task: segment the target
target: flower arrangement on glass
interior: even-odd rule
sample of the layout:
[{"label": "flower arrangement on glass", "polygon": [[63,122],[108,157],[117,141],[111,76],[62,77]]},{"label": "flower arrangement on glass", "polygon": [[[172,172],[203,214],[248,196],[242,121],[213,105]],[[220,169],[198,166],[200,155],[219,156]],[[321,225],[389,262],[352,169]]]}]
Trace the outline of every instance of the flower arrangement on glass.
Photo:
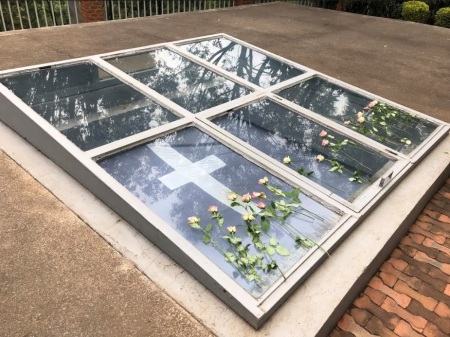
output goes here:
[{"label": "flower arrangement on glass", "polygon": [[[265,187],[273,197],[271,200],[265,192],[246,193],[240,196],[235,193],[230,193],[227,197],[230,207],[243,209],[242,224],[226,225],[224,219],[217,206],[209,206],[208,211],[211,215],[212,222],[202,227],[201,220],[197,216],[188,217],[188,224],[194,229],[202,233],[204,243],[213,245],[224,257],[247,281],[258,284],[265,283],[261,274],[277,271],[285,278],[276,259],[290,255],[289,250],[280,244],[275,236],[270,235],[271,221],[276,222],[283,231],[298,245],[309,249],[315,246],[321,247],[310,238],[301,233],[299,229],[288,220],[294,214],[299,214],[314,219],[325,220],[316,214],[302,207],[299,197],[300,189],[295,188],[288,192],[270,184],[268,178],[264,177],[257,182]],[[243,226],[251,239],[250,243],[244,244],[244,239],[237,234],[237,228]],[[213,238],[213,231],[218,231],[223,241],[222,243]]]},{"label": "flower arrangement on glass", "polygon": [[[362,162],[346,152],[346,148],[350,147],[354,147],[361,151],[365,151],[355,143],[347,138],[341,139],[324,130],[322,130],[318,135],[321,140],[321,146],[324,148],[330,148],[333,153],[339,153],[346,158],[349,163],[352,162],[357,166],[363,168],[369,172],[372,170],[369,167],[365,166]],[[328,163],[330,166],[329,171],[339,174],[343,174],[345,170],[351,176],[347,179],[351,182],[362,183],[369,183],[369,180],[362,177],[360,169],[352,170],[337,160],[331,157],[327,158],[323,154],[319,153],[315,159],[320,163]],[[305,170],[305,169],[294,164],[289,156],[282,159],[284,164],[293,166],[298,173],[302,175],[309,176],[315,172]]]},{"label": "flower arrangement on glass", "polygon": [[411,121],[420,121],[417,117],[407,113],[404,113],[393,107],[383,103],[373,100],[361,111],[357,113],[354,120],[348,120],[344,122],[344,125],[351,127],[358,132],[362,134],[368,134],[384,143],[389,143],[395,146],[401,145],[408,146],[412,144],[410,137],[411,135],[407,130],[411,125]]}]

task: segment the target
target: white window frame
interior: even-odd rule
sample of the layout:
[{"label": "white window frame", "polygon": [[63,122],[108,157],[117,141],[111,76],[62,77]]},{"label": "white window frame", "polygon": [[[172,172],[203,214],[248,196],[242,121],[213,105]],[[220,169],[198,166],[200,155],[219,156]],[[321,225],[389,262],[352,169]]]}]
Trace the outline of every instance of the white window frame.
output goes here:
[{"label": "white window frame", "polygon": [[[260,298],[254,298],[135,196],[99,166],[97,160],[136,146],[181,129],[194,126],[255,164],[289,184],[301,188],[304,193],[342,215],[340,221],[319,243],[324,249],[331,251],[360,223],[367,214],[415,165],[429,151],[449,132],[449,126],[445,123],[345,83],[336,80],[225,34],[216,34],[202,37],[102,54],[4,71],[0,71],[0,77],[33,71],[44,68],[64,66],[86,62],[91,62],[177,115],[180,119],[87,151],[82,151],[42,117],[4,86],[0,83],[0,120],[29,141],[136,228],[199,280],[217,296],[256,328],[260,327],[271,315],[326,257],[321,249],[313,248],[286,273],[288,279],[276,281]],[[210,119],[261,99],[269,99],[296,113],[363,143],[375,152],[381,153],[396,162],[389,172],[394,171],[392,178],[384,187],[379,187],[379,181],[374,183],[352,203],[348,202],[325,188],[304,177],[277,161],[215,125]],[[346,88],[366,96],[375,98],[401,109],[438,124],[437,128],[423,143],[407,157],[345,127],[281,98],[276,92],[306,80],[314,76],[320,76]],[[163,47],[167,48],[253,91],[248,95],[195,114],[191,113],[105,61],[108,57],[128,55],[149,51]],[[179,48],[180,44],[221,37],[226,38],[300,69],[306,73],[265,89],[259,87],[195,56]]]}]

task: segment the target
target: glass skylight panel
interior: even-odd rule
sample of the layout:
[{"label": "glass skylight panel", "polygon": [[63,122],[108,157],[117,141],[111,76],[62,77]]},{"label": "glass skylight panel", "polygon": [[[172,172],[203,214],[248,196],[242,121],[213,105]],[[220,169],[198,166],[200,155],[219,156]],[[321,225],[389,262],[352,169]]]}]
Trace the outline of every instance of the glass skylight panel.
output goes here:
[{"label": "glass skylight panel", "polygon": [[304,71],[238,43],[226,38],[213,38],[215,39],[203,40],[181,45],[179,47],[211,63],[248,81],[261,87],[266,88],[273,85],[304,73]]},{"label": "glass skylight panel", "polygon": [[13,92],[34,110],[74,143],[83,150],[88,150],[178,119],[173,113],[157,104],[147,97],[123,83],[108,73],[91,63],[81,63],[72,65],[39,70],[0,78],[0,82]]},{"label": "glass skylight panel", "polygon": [[109,63],[127,73],[139,81],[178,104],[187,110],[195,113],[241,97],[250,93],[250,90],[233,82],[190,60],[166,48],[154,50],[153,51],[107,59]]},{"label": "glass skylight panel", "polygon": [[[232,251],[233,247],[222,238],[227,233],[226,226],[236,226],[238,236],[244,239],[244,245],[251,243],[251,239],[247,233],[247,226],[241,216],[249,211],[239,207],[230,207],[231,202],[227,198],[232,192],[242,195],[248,192],[265,191],[268,199],[260,199],[268,203],[270,199],[280,200],[257,182],[266,176],[271,184],[288,192],[293,188],[194,127],[190,127],[129,150],[114,155],[97,163],[104,169],[217,265],[240,285],[255,297],[259,297],[276,281],[284,276],[277,270],[273,270],[268,274],[260,273],[264,281],[260,283],[250,282],[224,259],[223,251]],[[305,195],[300,194],[301,205],[304,209],[284,223],[272,221],[270,229],[267,234],[262,235],[262,241],[269,245],[270,236],[274,237],[291,253],[287,256],[265,254],[265,264],[275,259],[284,275],[311,249],[296,243],[296,237],[308,238],[318,243],[338,223],[341,216]],[[188,217],[197,216],[203,219],[204,224],[214,223],[208,210],[209,205],[216,205],[225,219],[222,230],[214,224],[212,234],[214,239],[222,248],[202,242],[203,234],[190,227],[187,222]],[[255,203],[251,203],[253,209],[259,210]],[[252,248],[251,254],[259,253]]]},{"label": "glass skylight panel", "polygon": [[418,146],[437,128],[436,124],[398,109],[359,94],[321,78],[316,77],[281,91],[279,95],[303,107],[344,125],[391,148],[407,155]]},{"label": "glass skylight panel", "polygon": [[[345,84],[337,85],[310,71],[306,73],[308,80],[288,88],[284,81],[294,83],[303,71],[253,48],[218,33],[217,38],[195,39],[139,49],[94,56],[47,65],[0,72],[0,119],[59,165],[189,272],[253,326],[259,328],[320,263],[340,242],[422,157],[448,133],[450,126],[424,115],[411,116],[407,108],[396,109],[361,94],[360,90]],[[278,83],[274,89],[250,90],[256,85],[267,88]],[[81,152],[69,145],[65,136],[85,152]],[[219,212],[224,222],[210,218]],[[370,137],[373,141],[358,135],[354,131]],[[386,147],[410,156],[399,155]]]},{"label": "glass skylight panel", "polygon": [[[214,119],[214,123],[278,161],[283,162],[284,158],[290,157],[291,162],[286,165],[294,170],[348,201],[352,201],[390,168],[395,163],[388,158],[339,133],[335,132],[300,115],[270,100],[261,100]],[[338,168],[333,171],[334,166]]]}]

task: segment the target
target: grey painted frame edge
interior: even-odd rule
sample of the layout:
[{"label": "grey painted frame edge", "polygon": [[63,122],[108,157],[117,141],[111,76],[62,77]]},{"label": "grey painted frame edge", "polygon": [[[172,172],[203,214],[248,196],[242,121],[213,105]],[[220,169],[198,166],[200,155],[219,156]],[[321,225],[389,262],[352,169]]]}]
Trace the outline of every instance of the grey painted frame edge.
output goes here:
[{"label": "grey painted frame edge", "polygon": [[[270,294],[262,299],[254,299],[195,248],[167,225],[128,191],[99,167],[91,158],[73,144],[33,110],[2,85],[0,85],[0,106],[9,112],[2,115],[2,121],[25,138],[104,202],[136,227],[144,236],[152,238],[154,242],[178,263],[192,274],[219,298],[239,314],[250,324],[257,329],[268,317],[259,307],[260,301],[270,298]],[[291,279],[301,282],[306,274],[301,268],[296,267]],[[339,227],[346,221],[356,222],[355,218],[347,216],[341,219]],[[274,307],[280,306],[286,297],[281,297],[279,301],[274,303]],[[313,259],[316,266],[321,261],[321,256],[317,256]],[[273,291],[278,288],[278,284]]]}]

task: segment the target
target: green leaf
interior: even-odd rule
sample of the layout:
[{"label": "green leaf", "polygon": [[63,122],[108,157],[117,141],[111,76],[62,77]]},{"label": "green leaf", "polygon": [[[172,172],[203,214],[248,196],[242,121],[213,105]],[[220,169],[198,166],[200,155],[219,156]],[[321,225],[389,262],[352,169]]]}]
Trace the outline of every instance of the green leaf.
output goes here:
[{"label": "green leaf", "polygon": [[266,247],[266,251],[268,255],[274,255],[276,252],[275,248],[271,246],[267,246],[269,247]]},{"label": "green leaf", "polygon": [[240,203],[235,201],[231,202],[230,206],[232,206],[230,207],[240,206]]},{"label": "green leaf", "polygon": [[248,281],[254,281],[255,279],[255,275],[251,274],[253,275],[248,275],[247,278]]},{"label": "green leaf", "polygon": [[270,223],[264,216],[261,220],[261,226],[263,230],[263,231],[267,233],[269,231],[270,227]]},{"label": "green leaf", "polygon": [[285,246],[278,245],[276,248],[276,252],[280,255],[284,256],[288,256],[290,254],[287,248],[283,247]]},{"label": "green leaf", "polygon": [[264,247],[264,245],[260,242],[259,241],[255,243],[256,248],[260,250],[262,250]]},{"label": "green leaf", "polygon": [[277,246],[278,243],[276,239],[277,238],[271,237],[269,241],[270,243],[270,245],[275,246]]},{"label": "green leaf", "polygon": [[337,166],[333,167],[328,171],[332,172],[334,172],[339,168]]},{"label": "green leaf", "polygon": [[218,224],[221,228],[222,227],[224,222],[224,218],[223,217],[218,220]]},{"label": "green leaf", "polygon": [[189,225],[191,226],[191,227],[195,229],[201,229],[200,225],[197,223],[193,223]]},{"label": "green leaf", "polygon": [[274,201],[270,201],[272,202],[270,204],[273,209],[276,209],[276,205]]},{"label": "green leaf", "polygon": [[213,225],[212,224],[208,224],[205,229],[205,231],[209,233],[210,232],[212,231]]},{"label": "green leaf", "polygon": [[207,244],[211,242],[211,239],[209,235],[204,235],[203,237],[203,241],[206,245]]}]

